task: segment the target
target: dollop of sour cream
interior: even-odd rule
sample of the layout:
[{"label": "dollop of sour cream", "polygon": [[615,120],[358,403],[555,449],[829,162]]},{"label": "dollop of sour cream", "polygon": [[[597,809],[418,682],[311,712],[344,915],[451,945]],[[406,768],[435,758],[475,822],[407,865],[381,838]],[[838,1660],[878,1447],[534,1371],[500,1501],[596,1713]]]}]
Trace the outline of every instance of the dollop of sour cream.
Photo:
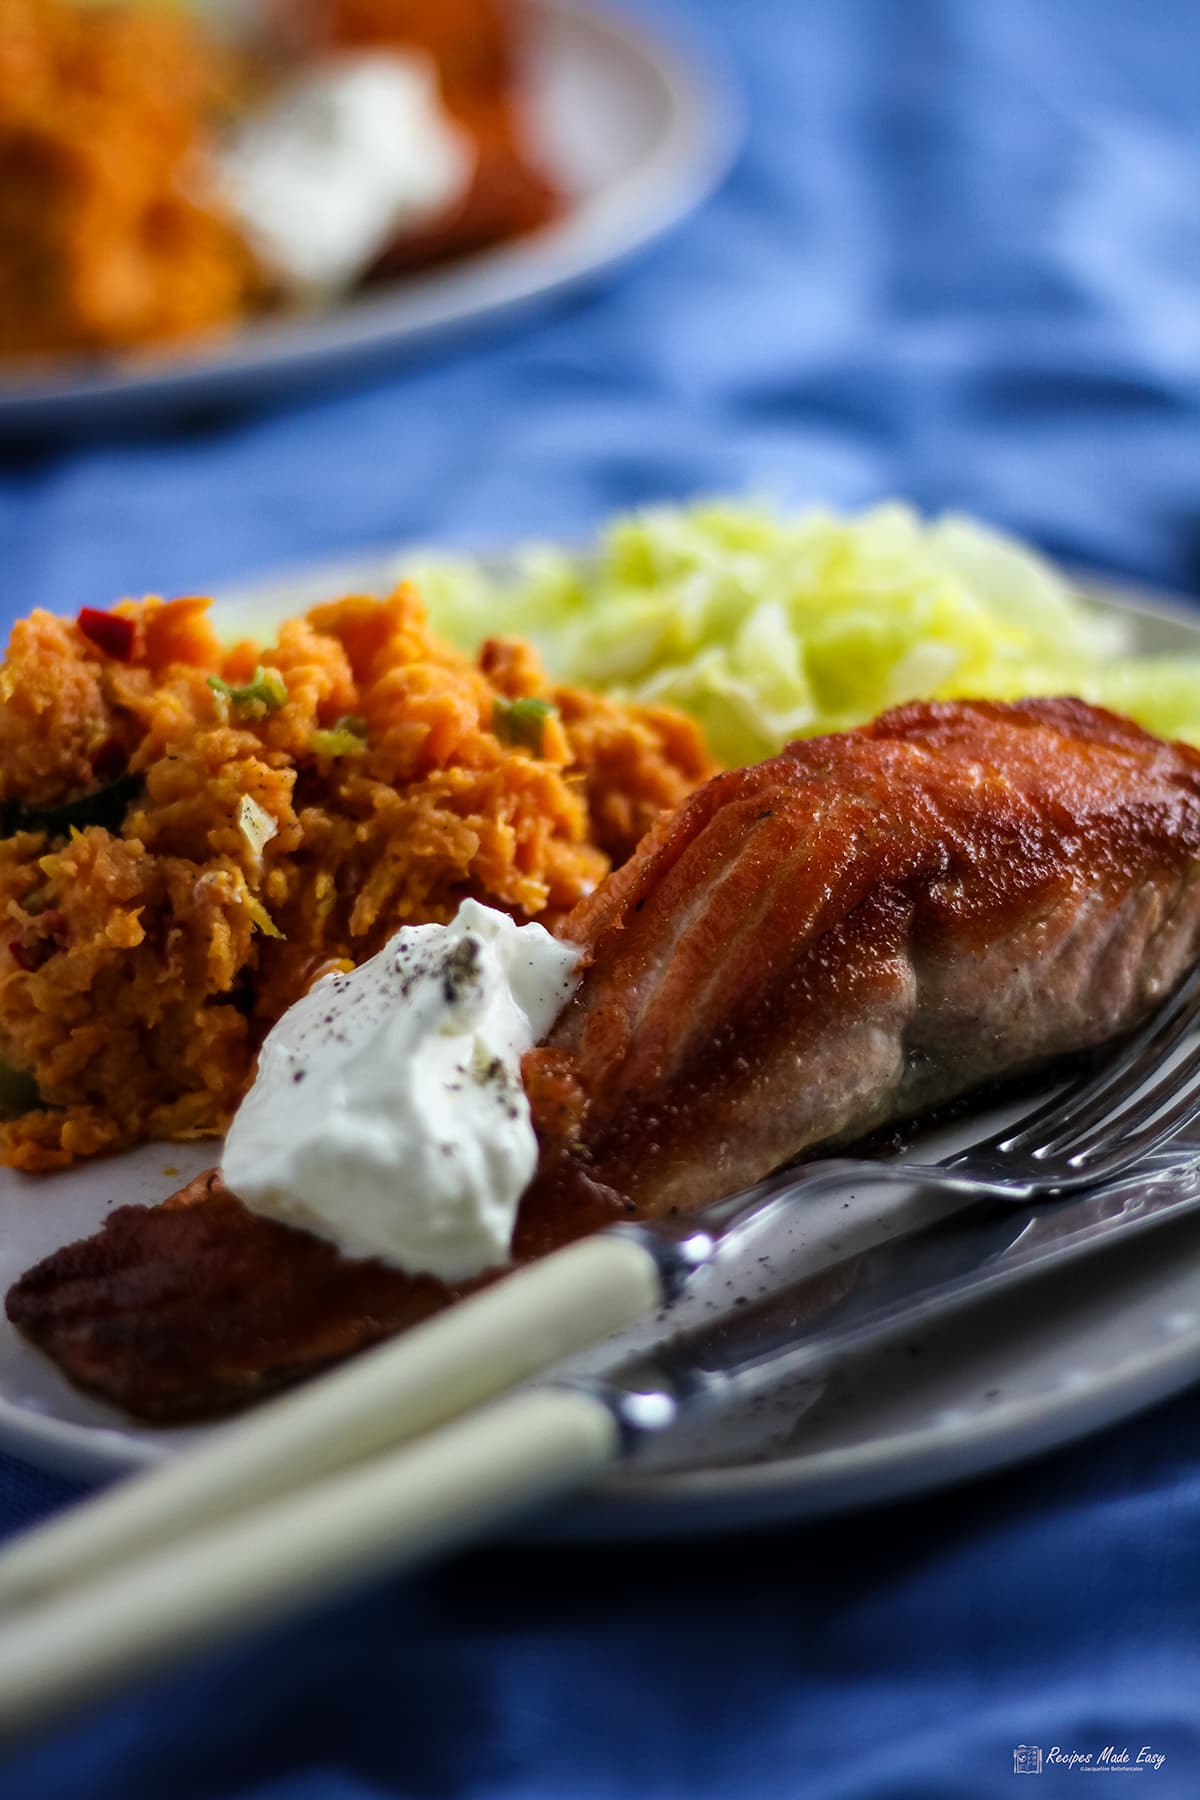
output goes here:
[{"label": "dollop of sour cream", "polygon": [[289,287],[301,293],[337,292],[359,278],[390,240],[444,210],[465,191],[473,170],[475,149],[442,107],[434,64],[418,53],[371,51],[330,57],[294,81],[237,129],[218,160],[224,198],[263,262]]},{"label": "dollop of sour cream", "polygon": [[351,973],[327,976],[286,1013],[264,1041],[255,1083],[237,1112],[225,1144],[225,1181],[250,1209],[331,1240],[350,1256],[377,1257],[401,1268],[457,1282],[508,1261],[518,1202],[536,1167],[537,1143],[520,1073],[520,1056],[544,1036],[575,988],[579,949],[555,940],[537,923],[519,927],[508,917],[469,899],[451,924],[405,927],[373,958]]}]

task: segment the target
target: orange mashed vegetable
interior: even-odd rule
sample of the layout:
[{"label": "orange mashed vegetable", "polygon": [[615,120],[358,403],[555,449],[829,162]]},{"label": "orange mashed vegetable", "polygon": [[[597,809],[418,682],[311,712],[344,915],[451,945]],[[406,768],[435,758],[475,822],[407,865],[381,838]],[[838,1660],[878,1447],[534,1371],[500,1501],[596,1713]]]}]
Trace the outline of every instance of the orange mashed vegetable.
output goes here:
[{"label": "orange mashed vegetable", "polygon": [[553,925],[630,850],[663,808],[676,806],[712,769],[697,728],[682,716],[550,685],[528,645],[496,638],[473,661],[429,632],[419,595],[407,584],[386,600],[348,597],[284,624],[273,647],[220,645],[202,599],[132,601],[72,623],[40,611],[15,626],[0,677],[0,1060],[37,1082],[37,1104],[0,1124],[0,1162],[33,1171],[153,1138],[185,1139],[222,1133],[247,1085],[264,1032],[322,973],[363,961],[403,923],[447,921],[465,896]]}]

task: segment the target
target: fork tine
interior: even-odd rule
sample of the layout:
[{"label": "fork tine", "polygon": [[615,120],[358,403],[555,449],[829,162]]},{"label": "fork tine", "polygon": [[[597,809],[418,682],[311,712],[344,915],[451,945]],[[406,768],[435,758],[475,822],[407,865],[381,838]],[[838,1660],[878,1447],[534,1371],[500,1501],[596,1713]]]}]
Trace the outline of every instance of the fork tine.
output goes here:
[{"label": "fork tine", "polygon": [[1068,1155],[1069,1162],[1101,1178],[1108,1163],[1146,1156],[1186,1127],[1200,1112],[1200,1051],[1199,1047],[1169,1071],[1169,1081],[1158,1082],[1129,1113],[1116,1116],[1111,1122],[1111,1132],[1105,1136],[1100,1128]]},{"label": "fork tine", "polygon": [[1135,1129],[1156,1111],[1165,1099],[1177,1092],[1181,1083],[1191,1079],[1195,1066],[1195,1055],[1172,1061],[1172,1053],[1194,1028],[1200,1005],[1198,1001],[1188,1013],[1180,1013],[1157,1045],[1153,1045],[1127,1069],[1123,1078],[1106,1093],[1096,1093],[1085,1107],[1073,1108],[1067,1101],[1058,1138],[1047,1141],[1042,1154],[1069,1154],[1103,1135],[1111,1142],[1118,1131]]},{"label": "fork tine", "polygon": [[1126,1097],[1132,1099],[1192,1028],[1200,1011],[1200,966],[1102,1068],[1057,1093],[1052,1099],[1018,1122],[1018,1129],[1004,1134],[994,1146],[1008,1155],[1025,1155],[1036,1158],[1065,1150],[1095,1127],[1112,1125],[1114,1112]]}]

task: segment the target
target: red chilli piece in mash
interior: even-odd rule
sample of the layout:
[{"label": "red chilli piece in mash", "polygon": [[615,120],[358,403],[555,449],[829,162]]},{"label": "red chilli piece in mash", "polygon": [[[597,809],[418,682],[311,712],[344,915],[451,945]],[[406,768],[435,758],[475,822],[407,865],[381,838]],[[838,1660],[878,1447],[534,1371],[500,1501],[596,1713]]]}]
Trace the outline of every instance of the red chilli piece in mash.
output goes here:
[{"label": "red chilli piece in mash", "polygon": [[128,618],[98,609],[84,607],[78,615],[77,623],[84,636],[102,652],[115,660],[127,663],[132,660],[136,636],[136,623]]},{"label": "red chilli piece in mash", "polygon": [[67,927],[66,915],[57,907],[37,915],[35,923],[37,936],[14,939],[7,944],[9,954],[16,967],[25,972],[36,972],[65,942]]},{"label": "red chilli piece in mash", "polygon": [[24,945],[18,940],[13,940],[7,946],[10,957],[18,969],[24,972],[36,972],[53,953],[55,947],[52,943],[40,940],[31,945]]}]

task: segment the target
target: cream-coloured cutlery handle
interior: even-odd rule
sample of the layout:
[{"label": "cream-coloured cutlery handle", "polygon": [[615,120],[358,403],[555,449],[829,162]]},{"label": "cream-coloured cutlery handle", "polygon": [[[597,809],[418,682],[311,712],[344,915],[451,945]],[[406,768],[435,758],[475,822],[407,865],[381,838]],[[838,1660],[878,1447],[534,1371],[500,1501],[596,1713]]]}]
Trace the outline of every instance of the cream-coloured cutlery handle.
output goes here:
[{"label": "cream-coloured cutlery handle", "polygon": [[154,1551],[6,1623],[0,1633],[0,1736],[10,1737],[50,1722],[62,1712],[148,1672],[160,1672],[181,1657],[273,1623],[346,1585],[409,1566],[471,1538],[492,1524],[585,1481],[614,1462],[621,1446],[611,1410],[586,1392],[544,1387],[509,1397],[408,1447],[322,1481],[292,1498],[275,1499],[236,1519]]},{"label": "cream-coloured cutlery handle", "polygon": [[606,1232],[569,1246],[294,1392],[215,1432],[203,1444],[159,1463],[18,1538],[0,1555],[0,1616],[166,1542],[422,1435],[638,1319],[662,1303],[658,1265],[647,1247]]}]

